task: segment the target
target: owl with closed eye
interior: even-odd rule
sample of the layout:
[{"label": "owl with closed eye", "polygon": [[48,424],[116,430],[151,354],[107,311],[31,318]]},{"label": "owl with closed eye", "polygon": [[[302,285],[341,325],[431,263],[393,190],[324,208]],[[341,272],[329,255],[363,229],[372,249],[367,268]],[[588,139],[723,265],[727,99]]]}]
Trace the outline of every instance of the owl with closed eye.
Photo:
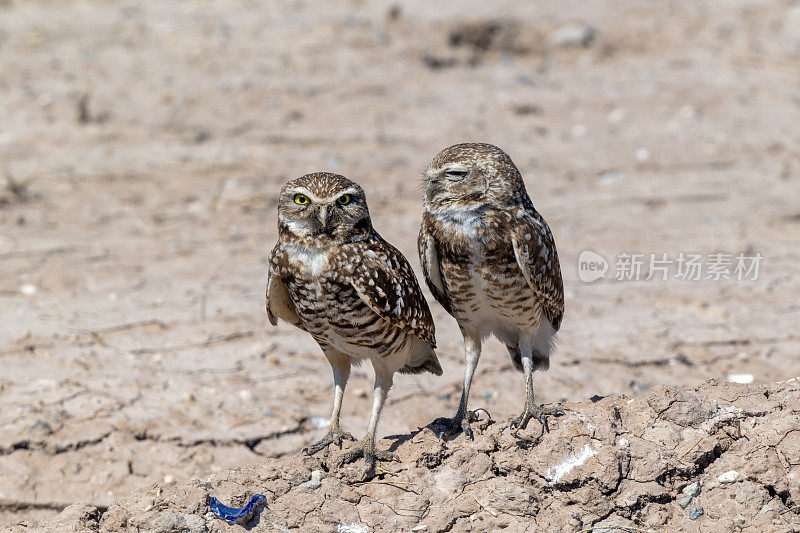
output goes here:
[{"label": "owl with closed eye", "polygon": [[269,258],[266,307],[269,320],[274,326],[280,318],[310,334],[319,345],[332,368],[335,388],[330,428],[324,437],[304,450],[308,454],[317,453],[332,443],[341,446],[342,439],[353,437],[340,429],[339,421],[343,395],[352,365],[370,361],[375,372],[373,405],[367,433],[362,442],[339,459],[339,465],[363,457],[365,463],[364,478],[374,477],[376,460],[392,460],[392,454],[375,449],[375,437],[380,415],[395,373],[443,373],[435,352],[435,332],[431,313],[408,261],[398,250],[382,238],[372,226],[364,192],[359,185],[340,175],[319,172],[290,181],[281,189],[278,208],[279,239]]},{"label": "owl with closed eye", "polygon": [[480,357],[483,338],[493,335],[505,344],[514,366],[525,375],[525,399],[521,414],[510,423],[515,434],[534,417],[542,423],[543,431],[547,430],[547,416],[564,414],[562,409],[534,403],[533,371],[548,369],[556,333],[560,327],[564,311],[564,296],[561,272],[553,235],[543,217],[534,207],[519,171],[507,154],[496,146],[480,143],[465,143],[446,148],[434,157],[424,175],[425,208],[418,240],[419,255],[427,284],[435,298],[456,320],[464,338],[466,369],[461,398],[456,416],[442,421],[447,433],[463,432],[472,437],[470,422],[476,416],[467,407],[471,383]]}]

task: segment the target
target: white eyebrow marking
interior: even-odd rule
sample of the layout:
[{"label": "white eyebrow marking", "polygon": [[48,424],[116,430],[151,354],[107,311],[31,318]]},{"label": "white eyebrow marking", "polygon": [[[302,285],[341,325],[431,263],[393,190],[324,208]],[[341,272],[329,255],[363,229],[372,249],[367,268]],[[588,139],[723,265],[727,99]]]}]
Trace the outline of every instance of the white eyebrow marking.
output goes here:
[{"label": "white eyebrow marking", "polygon": [[345,194],[356,195],[358,194],[358,189],[351,187],[337,193],[333,196],[319,197],[306,188],[301,186],[297,186],[287,190],[286,192],[292,195],[298,194],[302,194],[308,197],[312,202],[330,202],[340,197]]},{"label": "white eyebrow marking", "polygon": [[468,172],[472,168],[461,163],[455,162],[450,162],[437,169],[431,168],[425,171],[428,177],[432,177],[446,173],[448,171],[461,171]]},{"label": "white eyebrow marking", "polygon": [[358,194],[358,190],[356,189],[351,187],[351,188],[346,189],[337,193],[336,198],[338,198],[345,194],[353,195],[357,195]]}]

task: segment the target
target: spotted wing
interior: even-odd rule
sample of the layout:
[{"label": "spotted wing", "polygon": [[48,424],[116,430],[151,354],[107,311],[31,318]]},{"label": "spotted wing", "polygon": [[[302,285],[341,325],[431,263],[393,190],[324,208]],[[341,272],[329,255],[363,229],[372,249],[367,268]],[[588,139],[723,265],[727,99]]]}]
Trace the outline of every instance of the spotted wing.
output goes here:
[{"label": "spotted wing", "polygon": [[285,270],[286,262],[285,253],[277,243],[271,252],[268,263],[269,263],[267,278],[266,301],[266,309],[270,323],[277,326],[277,319],[280,318],[294,325],[298,325],[300,321],[293,303],[290,298],[288,290],[283,280],[283,276],[286,275]]},{"label": "spotted wing", "polygon": [[398,250],[379,237],[368,243],[355,243],[348,248],[347,253],[352,254],[349,262],[352,266],[350,281],[356,292],[369,308],[389,323],[435,347],[435,328],[430,310],[408,261]]},{"label": "spotted wing", "polygon": [[535,294],[542,305],[545,316],[550,322],[555,330],[559,330],[564,312],[564,299],[563,282],[557,253],[553,236],[547,224],[538,212],[534,211],[527,216],[517,219],[512,229],[512,243],[517,261],[528,284]]}]

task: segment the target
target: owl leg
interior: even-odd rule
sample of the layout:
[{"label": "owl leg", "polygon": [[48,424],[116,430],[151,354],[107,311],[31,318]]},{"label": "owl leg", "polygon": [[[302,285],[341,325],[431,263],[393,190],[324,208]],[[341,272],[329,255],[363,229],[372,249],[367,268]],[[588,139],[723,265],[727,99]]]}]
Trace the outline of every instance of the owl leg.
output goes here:
[{"label": "owl leg", "polygon": [[332,354],[325,353],[332,367],[333,371],[335,387],[333,409],[329,429],[325,436],[320,440],[303,449],[303,453],[307,455],[312,455],[317,453],[332,443],[341,448],[342,440],[355,440],[350,434],[341,431],[339,424],[343,395],[350,372],[350,359],[346,355],[331,353]]},{"label": "owl leg", "polygon": [[377,427],[384,404],[393,380],[391,372],[382,366],[374,364],[376,375],[373,394],[373,406],[367,433],[361,444],[341,456],[338,461],[338,466],[352,462],[361,457],[364,457],[365,468],[362,475],[363,480],[372,479],[376,474],[376,461],[392,461],[396,459],[392,452],[375,450],[375,436]]},{"label": "owl leg", "polygon": [[439,436],[449,435],[461,432],[465,433],[469,438],[474,440],[474,435],[469,423],[477,420],[476,412],[468,410],[468,402],[472,380],[477,367],[481,352],[481,340],[479,335],[464,332],[465,356],[466,364],[464,381],[461,398],[459,404],[458,410],[453,418],[437,419],[433,424],[442,427],[443,431]]},{"label": "owl leg", "polygon": [[565,414],[562,408],[551,406],[539,406],[535,404],[535,400],[533,388],[533,363],[532,352],[530,347],[520,345],[521,362],[525,376],[526,397],[522,413],[515,419],[511,421],[510,427],[512,434],[516,437],[520,429],[525,429],[529,421],[533,418],[538,419],[542,426],[542,434],[549,431],[547,416],[560,416]]}]

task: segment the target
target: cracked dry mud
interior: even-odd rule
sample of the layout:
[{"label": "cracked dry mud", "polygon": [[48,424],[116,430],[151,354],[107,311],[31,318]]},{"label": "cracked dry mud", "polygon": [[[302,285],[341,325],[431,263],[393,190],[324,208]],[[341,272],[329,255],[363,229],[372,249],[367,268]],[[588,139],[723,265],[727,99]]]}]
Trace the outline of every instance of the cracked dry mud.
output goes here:
[{"label": "cracked dry mud", "polygon": [[[266,508],[246,525],[253,531],[335,531],[340,522],[377,532],[404,531],[596,531],[800,531],[800,463],[796,453],[800,437],[800,380],[761,386],[707,383],[695,388],[656,387],[641,397],[611,396],[594,402],[566,403],[566,412],[538,442],[512,437],[505,420],[482,426],[473,443],[463,436],[447,442],[440,441],[428,427],[383,439],[379,444],[396,452],[402,462],[389,464],[374,481],[354,484],[358,467],[331,468],[340,452],[333,448],[320,459],[296,455],[264,460],[202,479],[150,486],[119,500],[105,512],[83,505],[69,507],[57,519],[39,526],[48,530],[161,531],[165,523],[191,532],[241,530],[207,514],[206,500],[212,495],[242,506],[254,492],[267,495]],[[698,481],[700,489],[685,508],[680,505],[684,488]],[[328,472],[319,485],[309,484],[314,469]],[[739,474],[731,484],[717,478],[733,470]],[[692,521],[689,513],[701,506],[704,514]]]},{"label": "cracked dry mud", "polygon": [[[800,375],[800,209],[800,85],[800,8],[796,2],[743,2],[616,0],[488,3],[482,0],[325,3],[184,0],[180,2],[0,0],[0,527],[20,531],[51,522],[71,503],[69,524],[83,516],[168,529],[183,520],[195,529],[224,527],[203,519],[206,491],[237,505],[258,486],[270,496],[270,519],[287,528],[299,508],[331,530],[337,520],[413,520],[427,504],[429,529],[479,527],[535,508],[541,529],[585,530],[601,520],[647,529],[662,517],[672,529],[738,527],[739,512],[750,530],[791,531],[797,518],[796,440],[794,384],[770,385]],[[515,159],[536,206],[552,227],[562,264],[568,306],[550,371],[535,374],[536,399],[571,409],[535,447],[519,449],[497,423],[480,432],[475,444],[456,439],[443,450],[421,426],[455,412],[463,373],[462,340],[455,322],[431,299],[443,376],[398,376],[385,409],[378,435],[416,436],[398,447],[405,469],[393,477],[418,484],[423,498],[380,483],[348,488],[330,474],[315,491],[294,486],[323,463],[298,457],[299,450],[322,436],[332,397],[331,370],[311,338],[284,324],[269,328],[264,311],[265,258],[276,239],[276,194],[284,182],[316,169],[342,173],[364,185],[375,227],[417,266],[415,241],[421,212],[419,178],[426,161],[446,145],[467,140],[496,142]],[[612,281],[617,254],[762,254],[758,280]],[[473,386],[471,407],[484,407],[502,422],[522,408],[522,384],[500,344],[487,342]],[[354,370],[343,402],[342,429],[363,437],[371,403],[371,370]],[[583,250],[593,250],[612,262],[606,280],[582,284],[575,265]],[[736,426],[707,427],[698,421],[729,400],[751,413]],[[723,383],[732,375],[752,375],[753,386],[725,385],[661,394],[659,386],[693,387],[711,378]],[[678,490],[707,462],[700,496],[682,509]],[[573,455],[586,460],[551,486],[544,475]],[[157,483],[169,498],[130,507]],[[742,477],[727,487],[714,485],[715,475],[737,469]],[[632,433],[628,453],[615,442],[624,429]],[[211,489],[188,482],[214,476]],[[687,514],[700,506],[704,513],[692,522]],[[694,400],[668,404],[678,393]],[[475,497],[444,498],[449,490]],[[276,480],[283,464],[290,480]]]}]

